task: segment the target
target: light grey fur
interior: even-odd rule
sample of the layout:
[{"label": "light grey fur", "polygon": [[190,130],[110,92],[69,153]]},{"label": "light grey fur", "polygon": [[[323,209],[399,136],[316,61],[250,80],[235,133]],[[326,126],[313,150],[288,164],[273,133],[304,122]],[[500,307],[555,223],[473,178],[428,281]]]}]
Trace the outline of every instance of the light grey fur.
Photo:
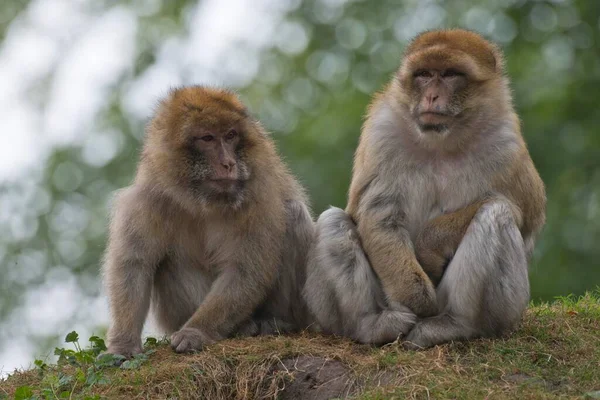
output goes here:
[{"label": "light grey fur", "polygon": [[[443,146],[444,137],[425,135],[416,128],[409,114],[400,109],[391,109],[396,100],[391,97],[379,102],[372,111],[367,124],[370,134],[361,136],[362,156],[375,164],[368,179],[358,179],[366,184],[360,190],[356,214],[363,218],[384,217],[386,223],[393,223],[398,236],[398,243],[412,250],[415,239],[428,222],[439,215],[459,210],[483,198],[491,199],[476,214],[436,290],[439,309],[439,315],[418,320],[406,338],[408,347],[426,347],[445,342],[483,336],[501,335],[517,326],[529,300],[528,263],[540,225],[523,237],[516,221],[523,217],[514,212],[519,209],[493,187],[494,177],[511,168],[522,148],[522,140],[511,121],[486,115],[476,143],[459,157],[448,157],[441,151],[432,156],[431,150]],[[351,217],[342,210],[333,208],[322,214],[317,223],[316,242],[309,258],[307,284],[304,293],[307,303],[324,331],[350,337],[360,342],[382,343],[406,333],[416,319],[412,312],[395,312],[401,305],[385,303],[382,286],[370,266]],[[367,173],[358,169],[355,174]]]},{"label": "light grey fur", "polygon": [[437,296],[440,315],[420,321],[406,338],[408,347],[427,347],[453,340],[461,340],[475,337],[499,335],[516,328],[528,303],[529,293],[528,268],[524,242],[512,215],[510,205],[504,200],[498,200],[486,204],[479,210],[470,225],[437,290]]},{"label": "light grey fur", "polygon": [[361,343],[383,344],[393,341],[410,330],[416,320],[416,316],[407,308],[400,305],[400,309],[392,310],[387,307],[381,286],[362,249],[356,228],[349,216],[341,209],[333,207],[321,214],[318,220],[314,246],[310,254],[307,269],[307,281],[304,291],[304,298],[316,318],[319,328],[328,333],[349,337]]}]

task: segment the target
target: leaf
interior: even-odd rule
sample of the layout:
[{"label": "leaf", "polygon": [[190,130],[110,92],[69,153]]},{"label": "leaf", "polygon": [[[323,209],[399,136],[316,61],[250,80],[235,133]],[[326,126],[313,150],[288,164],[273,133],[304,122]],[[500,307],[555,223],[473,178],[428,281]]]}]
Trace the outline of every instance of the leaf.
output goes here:
[{"label": "leaf", "polygon": [[76,352],[75,355],[76,360],[81,364],[87,365],[93,363],[95,360],[95,356],[91,351],[81,350],[83,351]]},{"label": "leaf", "polygon": [[97,336],[92,336],[88,339],[92,345],[92,351],[97,352],[96,355],[100,354],[103,351],[107,350],[107,348],[103,339]]},{"label": "leaf", "polygon": [[79,368],[76,372],[76,377],[77,381],[82,383],[85,382],[86,378],[86,374],[80,369]]},{"label": "leaf", "polygon": [[39,369],[43,370],[47,368],[47,364],[43,361],[38,359],[35,359],[34,363],[36,367],[41,368]]},{"label": "leaf", "polygon": [[[50,387],[54,386],[58,387],[59,385],[59,376],[63,376],[61,372],[59,372],[58,375],[50,374],[46,374],[43,379],[41,385],[45,387]],[[42,390],[42,394],[45,395],[45,390],[50,390],[50,394],[51,393],[50,389],[47,388]]]},{"label": "leaf", "polygon": [[73,331],[68,334],[67,334],[65,338],[65,342],[70,343],[72,343],[77,342],[79,337],[77,332],[75,331]]},{"label": "leaf", "polygon": [[86,377],[86,382],[85,380],[86,385],[92,386],[93,385],[98,382],[98,375],[92,366],[87,370]]},{"label": "leaf", "polygon": [[600,399],[600,390],[596,391],[589,392],[585,394],[585,398]]},{"label": "leaf", "polygon": [[109,383],[109,381],[104,375],[104,374],[98,371],[93,367],[89,367],[86,374],[86,379],[85,383],[90,386],[97,384],[105,384]]},{"label": "leaf", "polygon": [[71,384],[73,380],[73,376],[64,374],[60,374],[62,375],[59,375],[58,385],[59,387],[66,386]]},{"label": "leaf", "polygon": [[99,368],[108,367],[119,366],[126,358],[124,355],[105,353],[98,356],[95,361],[94,365]]},{"label": "leaf", "polygon": [[55,355],[59,356],[58,363],[61,364],[65,362],[67,362],[72,365],[77,365],[76,357],[76,353],[74,350],[68,349],[59,348],[55,348],[54,353]]},{"label": "leaf", "polygon": [[139,369],[145,360],[137,358],[133,358],[135,359],[127,360],[122,364],[120,368],[128,370]]},{"label": "leaf", "polygon": [[145,341],[144,346],[157,346],[158,342],[158,341],[156,338],[152,337],[147,337]]},{"label": "leaf", "polygon": [[29,386],[22,386],[18,388],[17,388],[15,392],[14,399],[17,400],[26,400],[30,399],[33,395],[33,391],[31,387]]}]

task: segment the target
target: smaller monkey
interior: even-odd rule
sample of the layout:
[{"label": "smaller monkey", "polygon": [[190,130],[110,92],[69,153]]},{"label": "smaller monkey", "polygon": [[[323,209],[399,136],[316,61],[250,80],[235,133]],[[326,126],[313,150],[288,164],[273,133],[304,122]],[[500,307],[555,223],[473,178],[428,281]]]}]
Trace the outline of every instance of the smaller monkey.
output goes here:
[{"label": "smaller monkey", "polygon": [[310,325],[310,316],[300,294],[305,280],[306,257],[314,235],[314,227],[303,189],[289,172],[277,153],[273,141],[233,92],[199,86],[175,89],[162,101],[147,128],[144,146],[134,183],[118,193],[115,203],[103,269],[105,286],[109,299],[111,321],[108,336],[108,353],[130,356],[142,351],[141,332],[150,307],[163,331],[171,334],[171,345],[176,352],[192,351],[233,335],[252,335],[301,330]]}]

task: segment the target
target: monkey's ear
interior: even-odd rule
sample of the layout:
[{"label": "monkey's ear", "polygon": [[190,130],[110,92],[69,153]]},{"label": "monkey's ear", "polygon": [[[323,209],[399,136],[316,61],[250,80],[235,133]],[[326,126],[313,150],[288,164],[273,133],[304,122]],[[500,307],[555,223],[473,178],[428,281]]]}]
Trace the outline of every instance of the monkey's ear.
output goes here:
[{"label": "monkey's ear", "polygon": [[502,50],[501,49],[497,44],[492,44],[492,48],[491,51],[493,59],[494,65],[493,63],[494,71],[497,73],[502,74],[504,71],[505,67],[505,63]]}]

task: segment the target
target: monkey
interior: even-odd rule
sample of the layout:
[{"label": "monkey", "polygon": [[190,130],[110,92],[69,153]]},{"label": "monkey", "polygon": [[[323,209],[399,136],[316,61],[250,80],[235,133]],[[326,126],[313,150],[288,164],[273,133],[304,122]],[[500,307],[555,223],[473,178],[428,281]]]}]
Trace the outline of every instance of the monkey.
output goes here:
[{"label": "monkey", "polygon": [[364,123],[355,156],[346,209],[330,208],[319,217],[316,224],[316,238],[308,259],[307,282],[303,294],[321,330],[363,341],[401,338],[407,349],[421,349],[448,342],[503,335],[517,328],[528,303],[530,294],[528,267],[536,241],[545,223],[546,196],[544,185],[534,165],[521,132],[520,122],[514,108],[502,52],[499,47],[472,30],[451,29],[424,32],[414,38],[406,48],[400,66],[384,90],[374,95]]},{"label": "monkey", "polygon": [[301,295],[306,275],[305,267],[309,249],[314,237],[314,225],[304,189],[288,170],[278,154],[272,138],[232,91],[204,86],[189,86],[172,90],[160,103],[147,127],[142,151],[133,184],[117,193],[114,203],[103,270],[104,287],[108,296],[111,319],[107,335],[108,353],[130,356],[142,351],[141,334],[144,323],[151,309],[160,328],[170,335],[171,345],[176,352],[192,352],[230,336],[281,333],[301,330],[310,324],[310,315]]}]

